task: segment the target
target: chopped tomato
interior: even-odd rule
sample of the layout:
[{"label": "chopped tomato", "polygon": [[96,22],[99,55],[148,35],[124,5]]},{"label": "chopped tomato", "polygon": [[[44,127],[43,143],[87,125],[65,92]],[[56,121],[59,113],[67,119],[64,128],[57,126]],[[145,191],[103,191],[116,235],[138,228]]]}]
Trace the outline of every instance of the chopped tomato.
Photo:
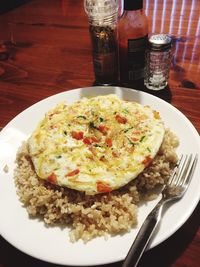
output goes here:
[{"label": "chopped tomato", "polygon": [[109,185],[104,183],[100,181],[98,181],[97,184],[97,191],[100,193],[107,193],[111,191],[111,189]]},{"label": "chopped tomato", "polygon": [[88,159],[92,161],[94,160],[94,157],[92,156],[87,156]]},{"label": "chopped tomato", "polygon": [[135,142],[139,141],[139,139],[135,137],[132,137],[131,140]]},{"label": "chopped tomato", "polygon": [[106,135],[108,130],[108,127],[107,127],[103,125],[99,125],[98,129],[99,129],[100,132],[104,135]]},{"label": "chopped tomato", "polygon": [[113,151],[112,153],[113,157],[119,157],[119,153],[117,151]]},{"label": "chopped tomato", "polygon": [[72,131],[71,134],[74,139],[79,140],[83,139],[84,133],[82,131],[76,132],[77,131]]},{"label": "chopped tomato", "polygon": [[91,151],[94,156],[96,156],[96,152],[93,146],[89,146],[91,147],[87,148]]},{"label": "chopped tomato", "polygon": [[73,176],[77,175],[80,171],[79,169],[76,169],[66,174],[66,176]]},{"label": "chopped tomato", "polygon": [[133,133],[134,134],[138,135],[141,134],[141,131],[137,130],[134,130]]},{"label": "chopped tomato", "polygon": [[54,184],[57,182],[57,177],[55,173],[53,173],[49,176],[48,177],[48,181]]},{"label": "chopped tomato", "polygon": [[145,164],[143,165],[148,166],[152,160],[152,159],[149,155],[147,156],[146,156],[144,160],[143,159],[142,164]]},{"label": "chopped tomato", "polygon": [[49,129],[56,129],[57,127],[55,124],[53,125],[48,126],[51,128]]},{"label": "chopped tomato", "polygon": [[124,117],[118,114],[115,116],[115,120],[116,119],[118,123],[125,124],[127,122],[127,118]]},{"label": "chopped tomato", "polygon": [[94,141],[94,143],[98,143],[100,141],[94,136],[90,137],[85,137],[83,140],[84,143],[88,145],[92,144]]},{"label": "chopped tomato", "polygon": [[103,162],[107,162],[107,160],[104,155],[100,157],[99,160]]},{"label": "chopped tomato", "polygon": [[90,145],[92,142],[91,138],[87,137],[86,136],[83,140],[84,143],[88,145]]},{"label": "chopped tomato", "polygon": [[101,141],[94,136],[91,137],[92,142],[99,143],[97,142]]},{"label": "chopped tomato", "polygon": [[112,147],[112,139],[110,138],[106,138],[106,140],[105,141],[108,147]]}]

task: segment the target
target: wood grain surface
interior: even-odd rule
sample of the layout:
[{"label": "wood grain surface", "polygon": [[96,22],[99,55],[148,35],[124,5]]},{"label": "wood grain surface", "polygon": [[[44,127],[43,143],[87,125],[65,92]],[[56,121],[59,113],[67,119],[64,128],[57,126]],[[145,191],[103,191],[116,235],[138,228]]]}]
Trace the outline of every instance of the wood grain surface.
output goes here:
[{"label": "wood grain surface", "polygon": [[[31,105],[44,98],[57,93],[81,87],[92,86],[94,81],[90,39],[88,29],[88,22],[83,7],[83,0],[36,0],[29,1],[0,15],[0,127],[4,127],[12,118]],[[161,92],[153,93],[169,102],[180,110],[193,124],[200,134],[200,4],[200,0],[166,0],[162,1],[146,0],[144,4],[144,9],[149,18],[149,33],[169,33],[173,39],[173,58],[170,72],[169,87]],[[178,231],[167,240],[151,250],[146,252],[138,267],[200,267],[200,237],[199,220],[200,206],[198,205],[191,217]],[[31,266],[49,267],[54,265],[34,259],[17,250],[0,236],[0,267]],[[115,263],[107,266],[119,267],[122,263]]]}]

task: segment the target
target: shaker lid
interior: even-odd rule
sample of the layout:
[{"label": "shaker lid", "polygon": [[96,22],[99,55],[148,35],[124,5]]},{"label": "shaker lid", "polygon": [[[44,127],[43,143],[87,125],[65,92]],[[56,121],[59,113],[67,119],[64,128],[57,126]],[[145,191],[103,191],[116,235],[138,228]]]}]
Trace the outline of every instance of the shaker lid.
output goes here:
[{"label": "shaker lid", "polygon": [[138,10],[143,8],[143,0],[124,0],[124,10]]},{"label": "shaker lid", "polygon": [[170,36],[166,34],[155,34],[157,35],[153,35],[149,38],[148,43],[149,43],[149,47],[154,50],[164,50],[170,48],[172,43],[172,40]]},{"label": "shaker lid", "polygon": [[84,0],[84,7],[85,11],[88,16],[89,22],[94,25],[100,26],[104,26],[111,25],[113,22],[117,21],[118,13],[118,0],[97,0],[99,1],[93,0]]}]

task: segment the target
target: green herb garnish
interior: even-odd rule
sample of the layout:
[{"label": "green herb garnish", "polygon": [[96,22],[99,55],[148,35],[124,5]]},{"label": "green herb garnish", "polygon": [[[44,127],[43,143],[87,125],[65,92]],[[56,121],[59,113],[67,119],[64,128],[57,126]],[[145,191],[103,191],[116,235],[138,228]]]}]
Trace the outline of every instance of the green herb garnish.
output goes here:
[{"label": "green herb garnish", "polygon": [[147,149],[150,153],[151,151],[151,150],[148,146]]},{"label": "green herb garnish", "polygon": [[137,144],[133,142],[128,138],[129,144],[132,144],[130,145],[135,146]]},{"label": "green herb garnish", "polygon": [[125,133],[134,128],[132,127],[130,127],[126,129],[125,128],[124,133]]},{"label": "green herb garnish", "polygon": [[123,109],[122,112],[126,114],[129,114],[129,110],[127,109]]},{"label": "green herb garnish", "polygon": [[145,137],[146,136],[142,136],[140,139],[140,142],[144,142],[143,141]]},{"label": "green herb garnish", "polygon": [[94,143],[94,147],[101,147],[101,145],[95,144]]},{"label": "green herb garnish", "polygon": [[79,118],[86,119],[86,117],[82,115],[80,115],[76,117]]},{"label": "green herb garnish", "polygon": [[94,122],[89,122],[89,127],[95,129],[99,129],[95,126]]}]

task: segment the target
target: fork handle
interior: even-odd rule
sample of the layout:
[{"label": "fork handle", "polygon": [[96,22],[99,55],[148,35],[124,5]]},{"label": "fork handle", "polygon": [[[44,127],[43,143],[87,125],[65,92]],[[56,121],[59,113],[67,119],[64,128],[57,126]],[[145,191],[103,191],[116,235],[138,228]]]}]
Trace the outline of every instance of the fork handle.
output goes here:
[{"label": "fork handle", "polygon": [[154,208],[149,214],[142,225],[125,259],[122,265],[122,267],[136,267],[142,255],[145,250],[154,231],[159,221],[160,221],[163,204],[164,203],[163,199],[161,199]]}]

